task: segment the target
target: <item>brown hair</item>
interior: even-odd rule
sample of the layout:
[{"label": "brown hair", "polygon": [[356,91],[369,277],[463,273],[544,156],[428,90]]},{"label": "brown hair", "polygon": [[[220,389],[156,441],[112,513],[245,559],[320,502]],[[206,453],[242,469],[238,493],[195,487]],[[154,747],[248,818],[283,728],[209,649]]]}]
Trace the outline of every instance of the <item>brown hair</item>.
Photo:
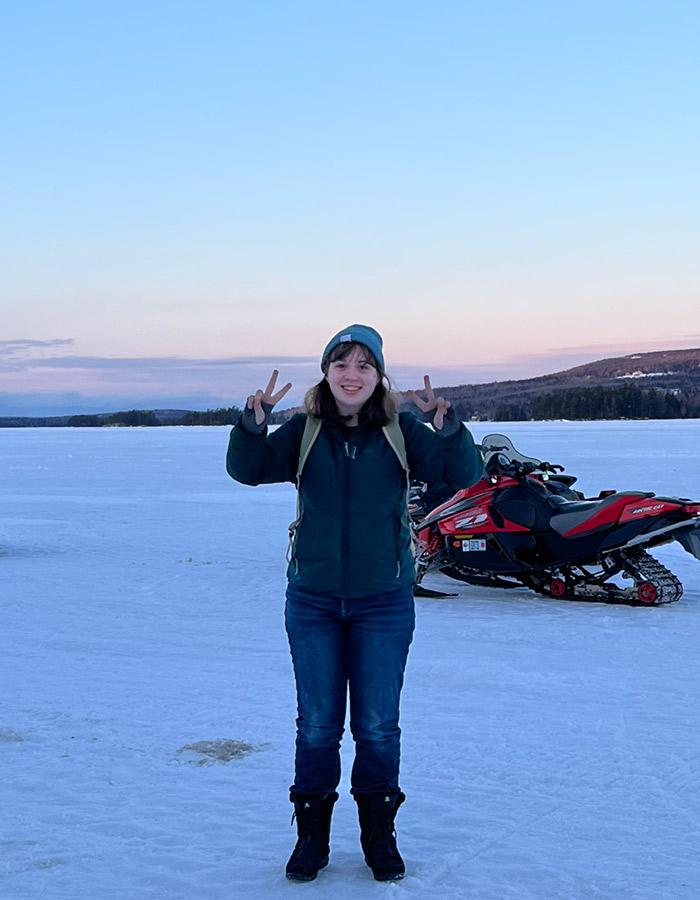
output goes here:
[{"label": "brown hair", "polygon": [[[367,361],[379,372],[380,378],[372,394],[359,411],[358,419],[359,423],[366,423],[373,427],[379,428],[388,424],[392,419],[398,405],[397,400],[392,390],[390,379],[380,367],[371,351],[363,344],[355,342],[344,342],[337,345],[331,352],[322,368],[324,375],[326,375],[332,362],[348,357],[356,347],[361,349]],[[308,415],[314,418],[325,419],[343,424],[353,417],[340,415],[336,402],[326,378],[325,377],[307,392],[305,398],[305,408]]]}]

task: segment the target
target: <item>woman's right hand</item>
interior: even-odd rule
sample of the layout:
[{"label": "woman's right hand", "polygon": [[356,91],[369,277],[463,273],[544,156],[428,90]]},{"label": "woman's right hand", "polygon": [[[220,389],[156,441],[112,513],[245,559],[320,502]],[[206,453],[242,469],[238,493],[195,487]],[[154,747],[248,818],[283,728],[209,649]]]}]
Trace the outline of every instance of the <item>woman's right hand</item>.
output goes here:
[{"label": "woman's right hand", "polygon": [[263,426],[268,418],[273,408],[288,392],[292,388],[292,383],[288,383],[279,390],[275,392],[276,383],[279,373],[275,368],[265,390],[257,390],[254,395],[250,395],[247,399],[246,408],[254,414],[256,426]]},{"label": "woman's right hand", "polygon": [[439,432],[443,429],[445,419],[451,406],[450,402],[441,396],[436,397],[433,390],[429,375],[424,375],[424,389],[428,400],[423,400],[415,391],[411,390],[407,391],[412,400],[422,412],[428,415],[432,415],[432,423],[436,431]]}]

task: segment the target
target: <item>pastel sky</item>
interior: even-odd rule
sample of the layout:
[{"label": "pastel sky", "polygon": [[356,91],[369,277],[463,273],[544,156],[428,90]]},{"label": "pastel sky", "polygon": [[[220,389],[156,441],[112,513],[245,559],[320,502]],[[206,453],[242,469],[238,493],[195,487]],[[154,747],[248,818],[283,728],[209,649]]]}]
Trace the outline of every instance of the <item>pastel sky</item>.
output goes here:
[{"label": "pastel sky", "polygon": [[694,2],[501,0],[491,3],[449,0],[259,0],[120,0],[25,0],[0,8],[3,139],[0,143],[2,189],[0,299],[0,415],[42,415],[142,407],[198,408],[238,404],[277,367],[295,386],[292,402],[317,380],[319,355],[330,335],[354,321],[371,323],[384,334],[387,364],[400,388],[416,386],[426,370],[437,385],[527,377],[607,356],[657,349],[700,346],[700,116],[700,5]]}]

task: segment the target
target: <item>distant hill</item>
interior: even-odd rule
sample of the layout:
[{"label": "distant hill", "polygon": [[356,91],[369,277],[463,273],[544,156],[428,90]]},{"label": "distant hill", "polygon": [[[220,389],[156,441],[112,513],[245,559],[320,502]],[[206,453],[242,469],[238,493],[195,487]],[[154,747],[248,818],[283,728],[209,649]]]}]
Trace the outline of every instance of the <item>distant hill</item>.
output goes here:
[{"label": "distant hill", "polygon": [[[657,351],[603,359],[549,375],[528,379],[439,387],[439,392],[450,401],[461,418],[500,421],[536,418],[657,418],[700,417],[700,348],[696,349]],[[143,424],[226,424],[236,418],[238,409],[201,412],[169,409],[148,411],[158,420]],[[109,424],[108,420],[122,414],[102,413],[94,416],[26,417],[0,417],[0,427],[64,427],[70,424]],[[291,417],[300,407],[275,412],[273,422],[281,422]],[[93,421],[84,423],[77,420],[86,418]]]},{"label": "distant hill", "polygon": [[440,392],[453,403],[464,418],[492,419],[497,420],[505,418],[502,414],[506,407],[518,407],[524,413],[523,418],[530,418],[536,401],[555,392],[595,388],[618,390],[631,385],[641,390],[655,390],[700,400],[700,347],[699,349],[658,351],[604,359],[552,374],[529,379],[466,385],[440,387]]},{"label": "distant hill", "polygon": [[[557,409],[551,417],[578,418],[603,418],[618,417],[614,404],[606,403],[608,392],[626,390],[626,394],[633,399],[637,395],[652,391],[680,398],[677,410],[664,411],[657,402],[649,412],[641,408],[644,404],[631,404],[630,412],[618,413],[630,417],[700,415],[700,353],[700,349],[658,351],[604,359],[548,375],[529,379],[439,387],[439,392],[451,402],[462,419],[477,419],[498,421],[549,417],[538,413],[538,407]],[[589,408],[584,415],[577,415],[575,399],[577,390],[597,389],[602,412],[598,414]],[[543,404],[542,400],[569,390],[575,393],[561,396],[559,403]],[[284,421],[301,408],[277,412],[276,421]],[[405,408],[415,408],[408,400]],[[604,406],[615,414],[605,413]]]}]

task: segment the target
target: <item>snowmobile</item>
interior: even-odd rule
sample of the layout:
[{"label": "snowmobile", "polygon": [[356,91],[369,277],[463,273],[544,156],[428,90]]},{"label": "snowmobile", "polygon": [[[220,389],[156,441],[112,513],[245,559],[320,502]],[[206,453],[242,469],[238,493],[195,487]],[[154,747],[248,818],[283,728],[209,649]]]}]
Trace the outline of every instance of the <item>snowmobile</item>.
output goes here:
[{"label": "snowmobile", "polygon": [[[409,502],[416,542],[417,594],[427,596],[441,595],[419,586],[425,573],[437,570],[452,578],[469,584],[505,588],[527,587],[541,595],[561,599],[594,601],[653,607],[677,601],[684,591],[679,579],[649,553],[649,549],[676,540],[691,554],[700,560],[700,502],[639,491],[603,491],[595,498],[587,498],[574,487],[576,477],[564,473],[564,467],[520,454],[506,435],[492,434],[484,438],[480,447],[484,463],[484,476],[477,484],[459,491],[430,510],[440,487],[414,486]],[[626,579],[632,581],[631,587],[618,584]]]}]

